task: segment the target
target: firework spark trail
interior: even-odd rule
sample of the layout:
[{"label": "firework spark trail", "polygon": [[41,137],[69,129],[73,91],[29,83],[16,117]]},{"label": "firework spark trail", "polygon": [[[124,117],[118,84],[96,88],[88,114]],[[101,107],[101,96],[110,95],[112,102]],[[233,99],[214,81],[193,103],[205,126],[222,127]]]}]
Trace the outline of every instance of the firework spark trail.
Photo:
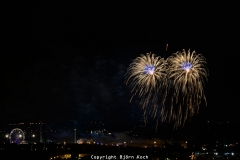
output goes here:
[{"label": "firework spark trail", "polygon": [[[142,55],[133,60],[133,61],[130,65],[125,76],[126,76],[126,84],[130,84],[129,85],[132,89],[133,96],[132,97],[130,101],[131,101],[133,97],[137,95],[140,99],[140,104],[145,111],[144,114],[145,115],[150,112],[154,118],[157,116],[158,106],[159,91],[167,85],[166,80],[166,75],[165,68],[166,62],[163,58],[155,56],[154,54],[148,53],[146,55]],[[160,104],[164,104],[164,98],[162,98]]]},{"label": "firework spark trail", "polygon": [[194,114],[198,113],[199,107],[202,100],[206,101],[203,88],[204,84],[204,80],[207,80],[208,72],[206,65],[206,60],[201,54],[197,54],[194,50],[191,54],[190,50],[186,53],[184,49],[182,52],[177,52],[170,56],[167,61],[168,65],[167,70],[168,75],[168,79],[174,83],[170,86],[173,90],[173,95],[171,99],[171,105],[168,117],[168,121],[175,121],[175,127],[177,127],[184,124],[188,117],[192,117]]},{"label": "firework spark trail", "polygon": [[[207,81],[208,71],[206,65],[206,60],[201,54],[197,54],[194,50],[191,54],[190,50],[186,53],[184,49],[182,52],[176,52],[166,60],[160,57],[156,57],[154,54],[148,53],[146,55],[142,55],[133,60],[128,69],[126,75],[126,84],[129,84],[132,89],[133,96],[130,101],[131,101],[133,97],[137,95],[140,99],[140,104],[144,110],[145,124],[147,120],[147,116],[150,112],[155,119],[157,116],[157,126],[159,118],[162,122],[166,121],[170,122],[174,122],[174,129],[180,126],[184,126],[185,121],[193,116],[198,113],[199,107],[203,99],[206,104],[206,101],[203,88],[205,79]],[[164,102],[168,99],[167,95],[170,95],[170,105],[166,108]]]}]

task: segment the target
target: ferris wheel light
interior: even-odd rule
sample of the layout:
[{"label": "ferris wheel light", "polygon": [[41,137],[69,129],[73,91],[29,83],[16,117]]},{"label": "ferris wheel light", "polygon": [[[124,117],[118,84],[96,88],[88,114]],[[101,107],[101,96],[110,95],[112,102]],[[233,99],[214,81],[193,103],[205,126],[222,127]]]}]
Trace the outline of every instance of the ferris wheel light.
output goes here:
[{"label": "ferris wheel light", "polygon": [[17,128],[15,128],[15,130],[14,128],[8,136],[10,141],[10,143],[14,143],[21,144],[22,142],[26,142],[23,140],[25,140],[25,136],[23,131],[21,129]]}]

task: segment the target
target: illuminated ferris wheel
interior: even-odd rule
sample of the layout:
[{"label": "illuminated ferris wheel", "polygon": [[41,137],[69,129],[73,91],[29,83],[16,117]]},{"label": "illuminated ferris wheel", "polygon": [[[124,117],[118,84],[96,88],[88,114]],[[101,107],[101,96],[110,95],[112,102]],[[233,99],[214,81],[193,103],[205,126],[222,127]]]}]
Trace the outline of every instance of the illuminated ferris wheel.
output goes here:
[{"label": "illuminated ferris wheel", "polygon": [[24,142],[25,142],[25,136],[24,132],[20,129],[18,128],[16,128],[12,130],[9,136],[10,143],[15,143],[20,144]]}]

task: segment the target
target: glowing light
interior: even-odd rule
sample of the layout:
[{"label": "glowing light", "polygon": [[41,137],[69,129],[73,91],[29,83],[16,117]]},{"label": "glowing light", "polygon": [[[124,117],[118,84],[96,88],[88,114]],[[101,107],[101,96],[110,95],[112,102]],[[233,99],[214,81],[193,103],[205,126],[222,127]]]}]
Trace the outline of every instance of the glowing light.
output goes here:
[{"label": "glowing light", "polygon": [[192,64],[188,62],[184,62],[181,64],[181,68],[187,71],[188,71],[192,68]]},{"label": "glowing light", "polygon": [[145,75],[146,74],[153,75],[155,70],[155,67],[152,65],[146,65],[143,70],[144,70]]}]

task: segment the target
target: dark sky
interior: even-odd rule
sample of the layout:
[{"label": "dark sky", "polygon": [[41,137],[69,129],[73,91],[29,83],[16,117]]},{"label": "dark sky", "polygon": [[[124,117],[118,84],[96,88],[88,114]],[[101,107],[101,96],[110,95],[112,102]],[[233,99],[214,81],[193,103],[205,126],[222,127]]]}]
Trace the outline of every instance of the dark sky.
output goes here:
[{"label": "dark sky", "polygon": [[[63,119],[116,121],[120,124],[130,121],[135,121],[142,118],[142,113],[136,101],[129,103],[130,96],[130,89],[124,85],[124,75],[128,66],[135,57],[148,52],[153,52],[160,56],[166,58],[176,51],[189,48],[206,57],[210,74],[205,88],[208,104],[206,108],[201,108],[199,116],[214,118],[218,120],[231,118],[239,116],[239,69],[238,65],[239,61],[239,9],[236,4],[217,4],[210,6],[210,4],[159,4],[121,3],[105,4],[99,3],[79,4],[69,3],[43,4],[35,2],[28,4],[19,3],[6,5],[2,21],[2,31],[1,63],[0,116],[1,121],[6,120],[48,120]],[[166,44],[169,44],[168,51],[164,51]]]}]

